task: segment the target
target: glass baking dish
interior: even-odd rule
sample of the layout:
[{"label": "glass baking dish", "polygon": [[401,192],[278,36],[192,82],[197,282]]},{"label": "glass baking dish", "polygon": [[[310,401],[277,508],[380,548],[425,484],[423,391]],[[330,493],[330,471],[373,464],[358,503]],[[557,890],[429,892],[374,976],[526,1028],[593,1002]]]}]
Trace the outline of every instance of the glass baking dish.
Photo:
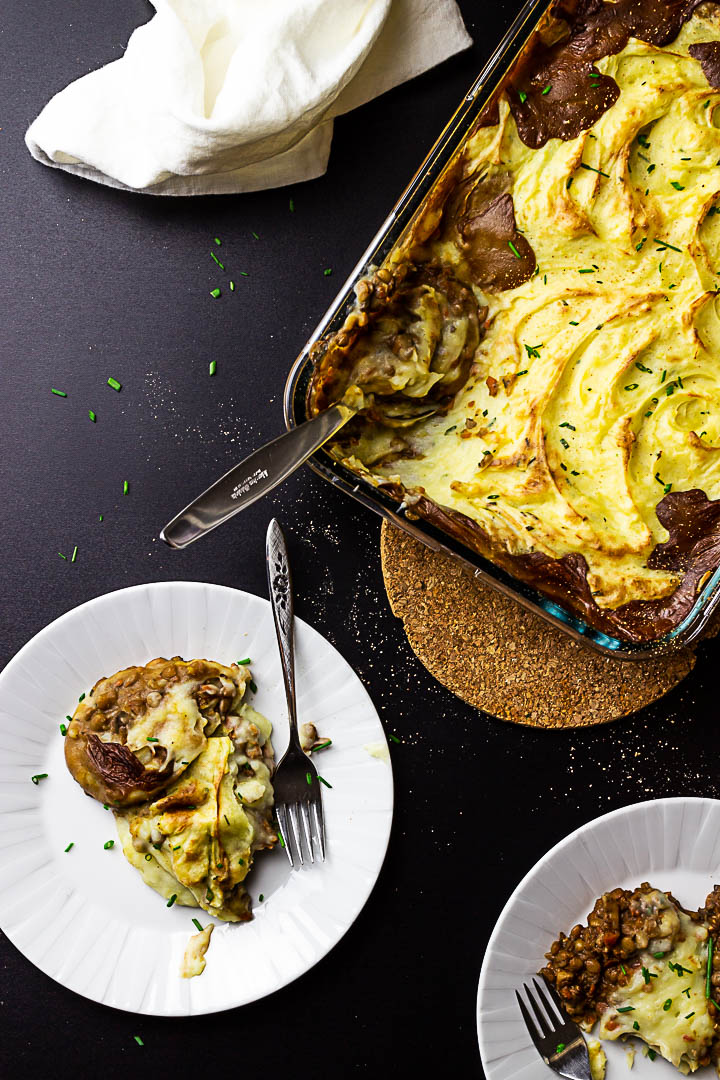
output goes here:
[{"label": "glass baking dish", "polygon": [[[306,398],[312,371],[310,349],[322,336],[339,330],[355,303],[355,284],[379,266],[400,240],[435,183],[476,120],[549,11],[555,0],[527,0],[436,142],[351,273],[296,360],[288,376],[284,393],[284,415],[288,429],[306,420]],[[600,652],[624,660],[647,658],[696,642],[702,637],[720,600],[720,566],[708,578],[688,615],[668,633],[650,642],[632,643],[609,635],[587,624],[582,617],[520,581],[436,527],[420,519],[413,520],[412,510],[333,460],[322,448],[308,462],[313,471],[339,489],[431,548],[448,554],[463,564],[475,578],[510,597],[578,641],[583,642]]]}]

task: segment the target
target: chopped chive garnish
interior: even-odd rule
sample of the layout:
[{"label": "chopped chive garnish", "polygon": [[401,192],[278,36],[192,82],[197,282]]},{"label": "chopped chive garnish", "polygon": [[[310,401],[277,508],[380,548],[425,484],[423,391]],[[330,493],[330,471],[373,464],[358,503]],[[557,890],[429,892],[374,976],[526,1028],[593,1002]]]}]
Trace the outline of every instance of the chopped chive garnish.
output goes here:
[{"label": "chopped chive garnish", "polygon": [[69,852],[73,847],[74,846],[74,842],[70,842],[66,848],[64,849],[65,853]]},{"label": "chopped chive garnish", "polygon": [[84,694],[86,693],[83,693],[79,696],[78,701],[80,704],[84,699],[86,695]]},{"label": "chopped chive garnish", "polygon": [[263,902],[264,900],[264,894],[261,893],[259,896],[259,902]]},{"label": "chopped chive garnish", "polygon": [[220,288],[215,287],[210,293],[211,297],[215,298],[219,298],[221,296],[221,292]]},{"label": "chopped chive garnish", "polygon": [[294,199],[290,197],[289,202],[289,210],[290,212],[294,212],[295,208]]},{"label": "chopped chive garnish", "polygon": [[684,1016],[686,1017],[683,1018],[688,1019],[695,1015],[695,1011],[692,1011],[692,1012]]},{"label": "chopped chive garnish", "polygon": [[172,851],[175,851],[180,850],[181,846],[182,845],[177,845],[172,848]]},{"label": "chopped chive garnish", "polygon": [[152,861],[152,856],[150,853],[146,853],[144,857],[145,861]]},{"label": "chopped chive garnish", "polygon": [[684,186],[680,184],[676,181],[671,181],[670,184],[675,190],[680,191],[684,190]]},{"label": "chopped chive garnish", "polygon": [[51,392],[53,395],[60,396],[65,398],[67,397],[67,393],[63,391],[59,390],[55,388],[51,388]]},{"label": "chopped chive garnish", "polygon": [[571,175],[566,182],[566,189],[569,190],[573,182],[573,178]]},{"label": "chopped chive garnish", "polygon": [[221,270],[225,270],[223,263],[218,259],[214,252],[210,252],[211,257],[219,267]]},{"label": "chopped chive garnish", "polygon": [[633,1029],[635,1030],[639,1030],[640,1026],[638,1021],[636,1019],[633,1023]]},{"label": "chopped chive garnish", "polygon": [[235,662],[239,665],[249,665],[251,662],[251,658],[248,657],[237,661]]},{"label": "chopped chive garnish", "polygon": [[332,745],[332,739],[327,739],[322,742],[311,747],[311,753],[314,753],[322,751],[326,749]]},{"label": "chopped chive garnish", "polygon": [[527,99],[527,93],[522,90],[518,92],[518,96],[521,103],[525,103]]},{"label": "chopped chive garnish", "polygon": [[653,373],[651,369],[640,362],[635,362],[635,366],[641,371],[645,373]]},{"label": "chopped chive garnish", "polygon": [[711,980],[714,943],[711,934],[708,938],[708,948],[707,959],[706,978],[705,997],[710,999],[711,993]]},{"label": "chopped chive garnish", "polygon": [[89,419],[94,423],[96,422],[96,415],[93,410],[89,409],[88,412]]},{"label": "chopped chive garnish", "polygon": [[240,271],[241,276],[249,276],[249,273],[244,271]]},{"label": "chopped chive garnish", "polygon": [[169,908],[172,907],[175,902],[177,898],[177,894],[172,894],[165,905]]},{"label": "chopped chive garnish", "polygon": [[79,546],[75,545],[71,556],[71,560],[69,560],[73,563],[75,562],[77,557],[78,547]]},{"label": "chopped chive garnish", "polygon": [[203,928],[198,919],[193,917],[192,921],[194,925],[198,930],[202,932]]},{"label": "chopped chive garnish", "polygon": [[123,495],[127,495],[129,490],[129,484],[127,480],[123,480]]},{"label": "chopped chive garnish", "polygon": [[644,981],[646,985],[650,983],[651,974],[646,967],[643,966],[641,969],[641,973]]},{"label": "chopped chive garnish", "polygon": [[332,268],[328,267],[329,268],[325,268],[323,272],[324,276],[328,276],[332,275]]},{"label": "chopped chive garnish", "polygon": [[109,850],[113,848],[114,846],[114,840],[110,840],[106,841],[103,846],[104,850]]},{"label": "chopped chive garnish", "polygon": [[621,963],[620,967],[622,972],[626,977],[627,975],[627,971],[625,967]]},{"label": "chopped chive garnish", "polygon": [[260,239],[259,235],[256,232],[252,231],[252,234],[255,239],[258,240]]},{"label": "chopped chive garnish", "polygon": [[517,248],[512,241],[508,241],[508,246],[516,258],[521,259],[521,256]]},{"label": "chopped chive garnish", "polygon": [[567,428],[573,431],[577,431],[576,430],[575,426],[568,422],[563,422],[558,426],[561,428]]},{"label": "chopped chive garnish", "polygon": [[99,514],[99,522],[102,522],[103,520],[103,514]]},{"label": "chopped chive garnish", "polygon": [[657,1054],[655,1050],[649,1049],[647,1055],[650,1060],[653,1061],[656,1059]]},{"label": "chopped chive garnish", "polygon": [[327,782],[323,777],[318,774],[318,775],[317,779],[327,787],[332,789],[332,785]]},{"label": "chopped chive garnish", "polygon": [[690,992],[690,987],[687,987],[683,989],[682,993],[686,995],[689,1000]]},{"label": "chopped chive garnish", "polygon": [[649,141],[645,135],[640,134],[637,136],[637,140],[640,145],[647,149],[650,145]]},{"label": "chopped chive garnish", "polygon": [[63,559],[66,561],[67,561],[67,556],[60,552],[56,553]]},{"label": "chopped chive garnish", "polygon": [[401,741],[397,736],[391,733],[389,733],[388,737],[394,742],[399,744]]},{"label": "chopped chive garnish", "polygon": [[62,722],[59,726],[60,730],[62,736],[65,736],[67,732],[67,726],[63,723]]},{"label": "chopped chive garnish", "polygon": [[219,246],[221,245],[221,241],[218,237],[214,237],[214,241],[217,246]]},{"label": "chopped chive garnish", "polygon": [[594,272],[592,268],[588,268],[586,269],[579,269],[578,272],[582,274],[588,274]]},{"label": "chopped chive garnish", "polygon": [[159,741],[157,737],[147,737],[146,740],[147,742],[151,742],[155,743]]},{"label": "chopped chive garnish", "polygon": [[551,84],[549,84],[541,91],[542,95],[545,95],[550,92],[551,88]]},{"label": "chopped chive garnish", "polygon": [[40,780],[44,779],[48,777],[48,773],[44,773],[40,774],[36,774],[31,777],[32,784],[38,785]]},{"label": "chopped chive garnish", "polygon": [[580,162],[580,167],[588,171],[592,171],[609,179],[609,174],[584,162]]},{"label": "chopped chive garnish", "polygon": [[144,1043],[142,1039],[139,1035],[132,1036],[136,1042],[140,1047],[144,1046]]},{"label": "chopped chive garnish", "polygon": [[119,381],[112,377],[109,377],[106,384],[116,391],[120,392],[122,385]]},{"label": "chopped chive garnish", "polygon": [[618,1013],[627,1013],[631,1011],[635,1011],[635,1007],[631,1006],[627,1006],[623,1007],[617,1009]]},{"label": "chopped chive garnish", "polygon": [[249,683],[249,688],[252,693],[257,693],[258,688],[257,685],[254,680],[251,679]]},{"label": "chopped chive garnish", "polygon": [[235,289],[235,285],[234,281],[230,281],[229,284],[230,291],[234,291]]},{"label": "chopped chive garnish", "polygon": [[663,1011],[668,1011],[672,1005],[672,999],[670,998],[663,1003]]},{"label": "chopped chive garnish", "polygon": [[664,248],[668,248],[675,251],[682,253],[682,249],[671,244],[663,240],[655,238],[652,241],[660,245]]},{"label": "chopped chive garnish", "polygon": [[285,843],[281,832],[278,828],[277,833],[279,842],[281,846],[281,847],[285,848]]},{"label": "chopped chive garnish", "polygon": [[529,358],[540,358],[539,350],[545,346],[542,343],[535,346],[531,346],[527,344],[524,344],[524,347]]},{"label": "chopped chive garnish", "polygon": [[215,375],[217,367],[217,362],[213,358],[209,365],[209,375],[211,376]]},{"label": "chopped chive garnish", "polygon": [[625,386],[623,390],[630,391],[634,390],[638,388],[639,384],[636,383],[632,383]]},{"label": "chopped chive garnish", "polygon": [[312,776],[310,772],[306,772],[306,779],[308,786],[311,786],[312,782]]},{"label": "chopped chive garnish", "polygon": [[558,1043],[556,1049],[555,1053],[560,1053],[565,1049],[566,1045],[566,1044],[562,1043]]},{"label": "chopped chive garnish", "polygon": [[636,246],[636,251],[639,252],[647,241],[647,237],[644,237]]}]

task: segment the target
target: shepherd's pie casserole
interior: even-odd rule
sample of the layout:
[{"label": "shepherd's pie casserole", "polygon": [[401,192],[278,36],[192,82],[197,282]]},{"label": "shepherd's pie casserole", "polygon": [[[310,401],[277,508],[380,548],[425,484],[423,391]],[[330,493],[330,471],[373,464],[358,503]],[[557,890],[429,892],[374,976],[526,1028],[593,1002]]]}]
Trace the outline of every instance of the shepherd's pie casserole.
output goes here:
[{"label": "shepherd's pie casserole", "polygon": [[360,412],[328,447],[335,460],[401,499],[416,513],[539,590],[580,612],[594,627],[633,642],[657,638],[684,618],[720,556],[720,7],[695,0],[560,0],[444,172],[403,240],[373,276],[358,283],[356,306],[341,331],[316,344],[308,411],[314,413],[343,398]]}]

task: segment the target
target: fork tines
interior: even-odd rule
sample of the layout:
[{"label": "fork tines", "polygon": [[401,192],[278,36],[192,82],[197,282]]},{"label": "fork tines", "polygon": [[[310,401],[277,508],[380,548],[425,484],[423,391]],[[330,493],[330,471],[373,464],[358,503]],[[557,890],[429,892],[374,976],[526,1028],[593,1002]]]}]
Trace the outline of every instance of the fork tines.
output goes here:
[{"label": "fork tines", "polygon": [[529,1034],[536,1048],[546,1064],[562,1075],[580,1080],[590,1080],[590,1070],[588,1049],[578,1024],[568,1018],[554,988],[547,984],[540,985],[534,978],[531,986],[525,982],[523,986],[530,1010],[517,989],[515,992],[519,1007]]},{"label": "fork tines", "polygon": [[276,809],[282,841],[292,869],[304,866],[306,855],[313,864],[316,857],[321,861],[325,861],[325,838],[322,805],[318,791],[318,799],[305,802],[277,804]]}]

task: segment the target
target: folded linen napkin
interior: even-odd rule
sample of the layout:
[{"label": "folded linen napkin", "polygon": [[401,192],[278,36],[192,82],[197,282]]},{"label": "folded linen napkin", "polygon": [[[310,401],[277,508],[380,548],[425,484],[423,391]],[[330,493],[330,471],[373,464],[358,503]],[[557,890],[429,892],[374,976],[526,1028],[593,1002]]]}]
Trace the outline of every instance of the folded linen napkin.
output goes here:
[{"label": "folded linen napkin", "polygon": [[51,99],[26,132],[26,144],[37,161],[108,185],[150,194],[179,195],[244,192],[285,185],[319,176],[326,170],[332,135],[332,119],[448,58],[471,43],[454,0],[152,0],[157,13],[131,35],[123,57],[75,81]]}]

